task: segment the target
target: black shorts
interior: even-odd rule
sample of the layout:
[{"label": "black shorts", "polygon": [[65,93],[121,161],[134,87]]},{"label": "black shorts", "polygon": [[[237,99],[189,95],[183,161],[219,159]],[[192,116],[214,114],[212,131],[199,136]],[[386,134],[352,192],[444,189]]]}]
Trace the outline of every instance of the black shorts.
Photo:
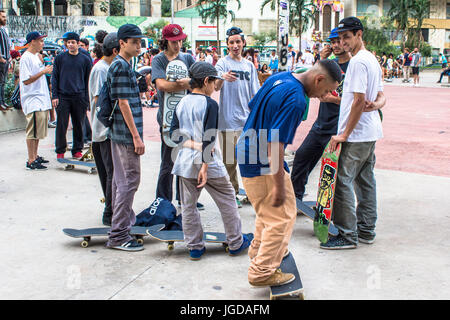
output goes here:
[{"label": "black shorts", "polygon": [[419,67],[412,67],[412,74],[415,75],[419,75]]}]

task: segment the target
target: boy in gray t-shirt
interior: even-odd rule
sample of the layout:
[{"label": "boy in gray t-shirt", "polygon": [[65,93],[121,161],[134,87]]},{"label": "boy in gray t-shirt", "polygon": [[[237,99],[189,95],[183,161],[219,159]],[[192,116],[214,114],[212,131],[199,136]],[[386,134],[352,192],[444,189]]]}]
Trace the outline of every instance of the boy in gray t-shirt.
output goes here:
[{"label": "boy in gray t-shirt", "polygon": [[[219,126],[222,150],[223,161],[237,195],[239,192],[239,184],[237,176],[237,163],[235,153],[236,144],[250,112],[248,105],[250,101],[260,88],[257,71],[252,62],[242,57],[242,51],[245,44],[245,39],[241,29],[232,26],[227,32],[227,44],[229,54],[217,62],[216,67],[218,73],[225,80],[216,80],[216,91],[220,90],[219,117]],[[236,196],[236,202],[240,208],[241,204]]]}]

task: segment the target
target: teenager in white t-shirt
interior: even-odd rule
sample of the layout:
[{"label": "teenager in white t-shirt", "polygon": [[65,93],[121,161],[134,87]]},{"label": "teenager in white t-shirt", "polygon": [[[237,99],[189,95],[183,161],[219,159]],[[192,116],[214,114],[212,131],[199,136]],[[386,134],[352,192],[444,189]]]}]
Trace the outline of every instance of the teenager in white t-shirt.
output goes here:
[{"label": "teenager in white t-shirt", "polygon": [[338,135],[331,137],[331,146],[334,150],[341,142],[341,152],[339,161],[333,210],[333,221],[339,232],[338,236],[330,238],[327,243],[320,245],[324,249],[348,249],[357,247],[358,242],[372,244],[375,238],[375,226],[377,218],[376,183],[374,174],[375,158],[374,150],[376,141],[383,137],[381,118],[378,110],[379,106],[374,103],[378,96],[382,96],[381,68],[373,54],[366,50],[362,39],[363,33],[363,27],[361,21],[354,17],[347,17],[340,21],[338,29],[339,37],[345,50],[353,54],[347,69],[340,109],[338,128]]},{"label": "teenager in white t-shirt", "polygon": [[22,109],[26,117],[27,122],[26,131],[26,139],[28,154],[28,160],[26,164],[26,169],[31,170],[45,170],[48,168],[41,164],[50,162],[38,156],[38,150],[39,140],[43,139],[47,136],[48,118],[48,110],[52,109],[49,91],[46,79],[46,74],[51,74],[53,69],[52,65],[45,67],[37,54],[43,50],[44,40],[44,36],[35,31],[27,34],[26,39],[29,46],[21,58],[20,69],[20,93]]}]

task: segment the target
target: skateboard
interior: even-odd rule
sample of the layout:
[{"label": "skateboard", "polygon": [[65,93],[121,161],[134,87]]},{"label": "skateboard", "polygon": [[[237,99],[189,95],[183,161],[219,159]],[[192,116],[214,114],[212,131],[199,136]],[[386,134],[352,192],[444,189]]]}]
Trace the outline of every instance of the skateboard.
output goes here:
[{"label": "skateboard", "polygon": [[331,220],[333,208],[335,189],[338,167],[338,162],[341,150],[341,144],[338,144],[336,151],[332,152],[330,148],[330,142],[329,142],[323,153],[322,160],[316,206],[315,207],[316,214],[314,220],[314,232],[317,237],[322,243],[326,243],[328,239],[329,228],[332,226]]},{"label": "skateboard", "polygon": [[[310,201],[304,202],[300,201],[302,200],[296,199],[297,211],[303,214],[309,218],[314,221],[314,220],[316,216],[316,210],[311,207],[316,206],[316,202]],[[328,233],[336,237],[339,233],[336,227],[331,223],[330,223],[328,231]]]},{"label": "skateboard", "polygon": [[96,167],[95,163],[87,162],[88,161],[72,160],[71,160],[63,158],[61,159],[57,159],[58,162],[64,164],[64,169],[65,171],[69,170],[73,170],[75,167],[76,166],[83,166],[89,168],[88,171],[89,174],[92,174],[96,172]]},{"label": "skateboard", "polygon": [[[63,229],[63,233],[70,237],[77,238],[83,238],[81,243],[81,247],[87,248],[92,237],[103,236],[107,236],[111,228],[105,227],[101,228],[97,228],[81,229],[80,230],[76,229],[71,229],[69,228]],[[143,244],[143,238],[148,235],[147,232],[148,230],[155,231],[159,231],[166,226],[162,224],[158,224],[160,225],[156,225],[149,227],[138,227],[136,226],[131,228],[130,235],[135,236],[138,243]]]},{"label": "skateboard", "polygon": [[[168,250],[171,251],[174,249],[174,242],[184,242],[184,235],[183,231],[174,230],[156,231],[148,229],[147,231],[148,235],[149,235],[157,240],[168,243]],[[228,246],[226,236],[224,233],[208,232],[204,232],[203,237],[203,241],[210,243],[221,243],[228,253]]]},{"label": "skateboard", "polygon": [[[182,98],[187,94],[187,90],[175,92],[166,92],[164,95],[163,120],[162,135],[163,133],[163,142],[168,146],[173,148],[177,146],[170,138],[170,130],[174,113],[176,111],[176,107]],[[175,82],[176,80],[186,78],[188,77],[188,69],[184,62],[180,60],[172,60],[167,66],[166,71],[166,75],[167,81]]]},{"label": "skateboard", "polygon": [[294,259],[291,252],[281,262],[280,268],[283,273],[291,273],[295,275],[295,280],[287,284],[279,286],[270,286],[270,300],[274,300],[278,298],[285,297],[297,297],[301,300],[304,300],[304,292],[302,282]]},{"label": "skateboard", "polygon": [[239,199],[241,202],[247,204],[245,203],[250,203],[250,202],[246,193],[245,189],[241,188],[239,189],[239,193],[238,195],[242,197]]}]

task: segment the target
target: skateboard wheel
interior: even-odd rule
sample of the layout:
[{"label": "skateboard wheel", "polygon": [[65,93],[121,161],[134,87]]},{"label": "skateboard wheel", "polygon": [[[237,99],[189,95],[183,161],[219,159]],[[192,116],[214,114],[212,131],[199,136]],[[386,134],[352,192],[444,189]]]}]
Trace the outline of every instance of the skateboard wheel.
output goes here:
[{"label": "skateboard wheel", "polygon": [[137,243],[141,245],[145,244],[144,243],[144,242],[143,238],[137,238]]},{"label": "skateboard wheel", "polygon": [[168,250],[170,251],[174,250],[174,244],[168,244]]},{"label": "skateboard wheel", "polygon": [[81,247],[86,248],[89,246],[89,241],[85,240],[81,242]]},{"label": "skateboard wheel", "polygon": [[105,203],[106,199],[105,198],[101,198],[100,201],[101,203]]}]

